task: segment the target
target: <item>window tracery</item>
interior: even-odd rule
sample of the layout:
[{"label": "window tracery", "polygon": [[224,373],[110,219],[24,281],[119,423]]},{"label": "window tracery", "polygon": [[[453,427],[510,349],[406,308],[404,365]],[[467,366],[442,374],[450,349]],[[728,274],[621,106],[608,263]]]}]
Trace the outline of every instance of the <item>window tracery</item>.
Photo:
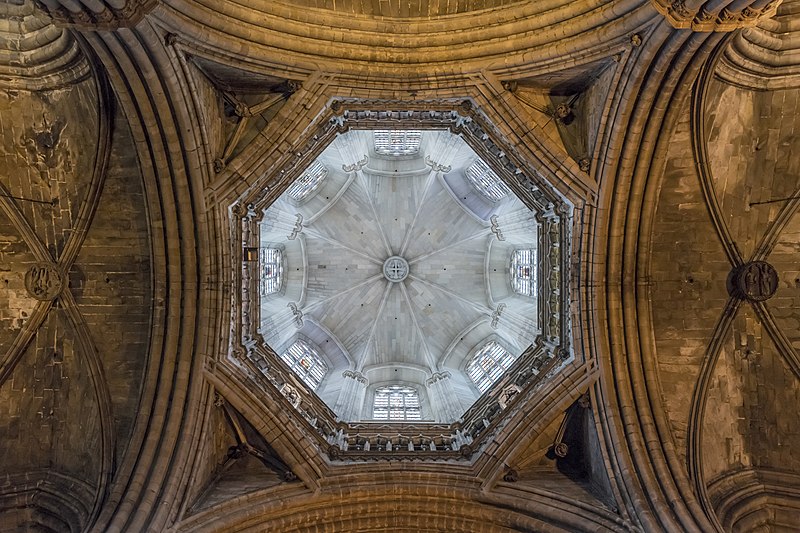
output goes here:
[{"label": "window tracery", "polygon": [[489,341],[476,353],[468,364],[466,368],[467,373],[481,393],[485,392],[491,385],[499,379],[508,368],[512,365],[516,358],[495,341]]},{"label": "window tracery", "polygon": [[376,153],[382,155],[400,156],[405,155],[412,155],[419,152],[422,132],[417,130],[374,130],[374,148]]},{"label": "window tracery", "polygon": [[306,383],[312,390],[316,390],[328,370],[327,366],[315,349],[303,340],[297,340],[281,355],[281,359],[290,367],[292,371]]},{"label": "window tracery", "polygon": [[373,419],[378,420],[396,421],[403,420],[421,420],[421,411],[418,391],[412,387],[400,385],[390,385],[377,388],[375,392],[373,404]]},{"label": "window tracery", "polygon": [[262,248],[260,251],[259,264],[260,268],[259,275],[259,282],[260,294],[262,297],[278,292],[281,287],[283,270],[282,265],[282,250],[278,248]]},{"label": "window tracery", "polygon": [[314,161],[304,173],[294,182],[290,186],[285,193],[293,199],[298,202],[309,196],[312,192],[318,188],[322,181],[327,175],[328,171],[326,167],[318,161]]},{"label": "window tracery", "polygon": [[536,292],[536,277],[535,258],[536,254],[534,249],[521,249],[513,251],[511,262],[511,284],[514,291],[519,294],[525,296],[534,296]]},{"label": "window tracery", "polygon": [[510,190],[495,172],[491,170],[487,164],[481,159],[476,159],[465,171],[466,178],[474,188],[490,201],[495,202],[501,200],[510,194]]}]

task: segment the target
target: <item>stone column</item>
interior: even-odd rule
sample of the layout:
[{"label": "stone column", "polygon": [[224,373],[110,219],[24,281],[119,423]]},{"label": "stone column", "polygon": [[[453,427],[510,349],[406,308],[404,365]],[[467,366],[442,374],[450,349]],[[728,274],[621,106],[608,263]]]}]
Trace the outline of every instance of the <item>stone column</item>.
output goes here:
[{"label": "stone column", "polygon": [[429,398],[437,422],[444,423],[450,423],[460,418],[463,413],[463,409],[455,394],[449,372],[445,371],[435,373],[426,380],[426,384]]},{"label": "stone column", "polygon": [[367,387],[368,381],[360,372],[349,370],[343,371],[343,380],[339,396],[334,407],[334,412],[338,415],[340,419],[347,421],[356,421],[360,420]]}]

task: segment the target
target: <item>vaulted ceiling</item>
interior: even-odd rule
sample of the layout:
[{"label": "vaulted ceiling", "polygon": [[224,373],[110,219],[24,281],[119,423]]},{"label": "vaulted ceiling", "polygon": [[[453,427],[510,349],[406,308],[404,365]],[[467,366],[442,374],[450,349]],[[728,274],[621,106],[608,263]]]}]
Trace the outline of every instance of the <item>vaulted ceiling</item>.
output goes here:
[{"label": "vaulted ceiling", "polygon": [[[462,139],[446,131],[424,130],[417,153],[397,156],[375,152],[372,131],[357,130],[338,137],[316,159],[328,171],[316,191],[299,205],[286,193],[266,209],[260,227],[260,247],[281,246],[287,261],[282,291],[261,298],[261,334],[276,351],[283,353],[298,337],[310,341],[325,359],[328,369],[316,393],[333,409],[342,393],[343,370],[359,372],[370,385],[410,384],[423,395],[422,419],[453,423],[481,394],[464,369],[470,358],[489,341],[498,342],[516,359],[539,335],[537,305],[538,295],[517,295],[511,287],[510,261],[515,249],[535,250],[538,246],[537,215],[511,193],[496,201],[487,198],[466,179],[465,171],[480,158]],[[452,409],[439,405],[439,398],[425,394],[427,380],[443,371],[450,374]],[[407,275],[397,283],[384,273],[384,263],[391,257],[402,257],[408,265]],[[342,418],[371,419],[369,397],[351,413],[336,413]],[[357,169],[351,166],[352,153],[362,158]],[[303,220],[297,232],[291,224]]]},{"label": "vaulted ceiling", "polygon": [[[549,2],[366,2],[147,0],[12,0],[0,6],[0,414],[0,531],[791,531],[800,521],[798,310],[800,306],[799,211],[797,1],[554,0]],[[282,243],[306,242],[309,291],[296,310],[337,339],[351,356],[327,390],[360,384],[342,371],[423,366],[418,383],[446,403],[443,357],[461,330],[497,311],[476,288],[486,286],[486,249],[494,226],[457,192],[464,159],[396,162],[369,154],[369,131],[384,127],[450,134],[491,164],[522,205],[538,214],[546,251],[539,258],[547,290],[536,304],[537,322],[516,322],[519,362],[487,394],[458,397],[464,417],[404,425],[337,419],[333,395],[320,399],[281,365],[276,353],[301,329],[288,301],[273,309],[252,290],[256,279],[244,253],[269,235],[270,205],[287,218]],[[331,166],[330,192],[342,196],[315,219],[322,204],[291,205],[279,197],[318,158]],[[412,277],[395,288],[381,278],[382,261],[392,252],[408,258]],[[342,284],[375,277],[358,300]],[[419,322],[429,303],[438,328]],[[466,264],[459,281],[443,274]],[[405,200],[420,220],[401,210],[396,200]],[[377,179],[415,170],[414,177]],[[289,327],[272,327],[284,315]]]}]

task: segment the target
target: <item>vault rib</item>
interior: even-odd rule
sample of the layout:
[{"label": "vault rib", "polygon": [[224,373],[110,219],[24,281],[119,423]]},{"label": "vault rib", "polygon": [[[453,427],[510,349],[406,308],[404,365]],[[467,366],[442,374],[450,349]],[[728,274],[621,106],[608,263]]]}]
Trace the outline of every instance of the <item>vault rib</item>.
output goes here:
[{"label": "vault rib", "polygon": [[377,214],[377,210],[375,206],[374,200],[365,182],[365,178],[362,171],[358,169],[357,174],[357,181],[359,185],[364,191],[368,199],[372,214],[379,231],[379,232],[387,253],[387,257],[394,255],[387,237]]},{"label": "vault rib", "polygon": [[421,212],[427,198],[427,196],[437,173],[431,171],[427,179],[423,193],[412,221],[408,228],[399,252],[398,255],[403,256],[407,249],[417,220]]},{"label": "vault rib", "polygon": [[406,302],[409,307],[409,311],[414,325],[420,338],[421,343],[423,347],[430,371],[433,373],[437,371],[435,361],[425,340],[425,336],[422,331],[418,321],[410,298],[404,283],[400,283],[400,288]]},{"label": "vault rib", "polygon": [[378,323],[382,315],[392,287],[393,283],[387,282],[386,287],[383,293],[379,307],[372,325],[370,331],[369,335],[362,350],[357,363],[356,368],[359,372],[363,370],[364,365],[370,345],[373,342]]}]

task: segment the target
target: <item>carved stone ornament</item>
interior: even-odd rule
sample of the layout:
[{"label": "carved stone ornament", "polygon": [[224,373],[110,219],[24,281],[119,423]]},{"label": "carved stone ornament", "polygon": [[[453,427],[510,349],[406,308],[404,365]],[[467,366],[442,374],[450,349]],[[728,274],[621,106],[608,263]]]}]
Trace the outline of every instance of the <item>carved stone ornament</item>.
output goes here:
[{"label": "carved stone ornament", "polygon": [[773,266],[764,261],[754,261],[745,264],[737,268],[731,273],[729,289],[732,295],[742,299],[754,302],[764,301],[772,297],[776,292],[778,285],[778,275]]},{"label": "carved stone ornament", "polygon": [[218,408],[223,406],[224,404],[224,399],[221,394],[217,391],[215,391],[214,394],[213,401],[213,405]]},{"label": "carved stone ornament", "polygon": [[504,388],[498,399],[498,403],[501,408],[504,409],[509,405],[515,396],[521,392],[520,387],[515,384],[512,384]]},{"label": "carved stone ornament", "polygon": [[508,468],[507,468],[503,476],[503,480],[507,482],[514,482],[518,481],[518,474],[514,469]]},{"label": "carved stone ornament", "polygon": [[568,455],[569,449],[568,445],[563,442],[559,442],[554,445],[553,451],[555,455],[560,458],[564,458]]},{"label": "carved stone ornament", "polygon": [[341,454],[341,448],[337,445],[330,445],[328,449],[328,454],[330,458],[335,460],[339,458]]},{"label": "carved stone ornament", "polygon": [[295,407],[299,405],[301,400],[300,396],[297,390],[292,386],[287,383],[282,386],[280,391],[289,402]]},{"label": "carved stone ornament", "polygon": [[26,273],[24,278],[25,286],[29,294],[34,298],[41,301],[47,301],[52,300],[61,294],[64,287],[64,277],[54,264],[43,263],[39,263],[30,267]]},{"label": "carved stone ornament", "polygon": [[352,379],[366,385],[368,382],[367,378],[357,371],[345,370],[342,374],[343,377]]},{"label": "carved stone ornament", "polygon": [[383,273],[385,278],[389,281],[394,283],[398,283],[406,279],[409,273],[409,266],[407,261],[403,258],[399,256],[392,256],[385,260],[383,267]]},{"label": "carved stone ornament", "polygon": [[580,396],[577,401],[579,407],[583,409],[587,409],[591,407],[591,402],[590,397],[589,395],[585,393]]}]

